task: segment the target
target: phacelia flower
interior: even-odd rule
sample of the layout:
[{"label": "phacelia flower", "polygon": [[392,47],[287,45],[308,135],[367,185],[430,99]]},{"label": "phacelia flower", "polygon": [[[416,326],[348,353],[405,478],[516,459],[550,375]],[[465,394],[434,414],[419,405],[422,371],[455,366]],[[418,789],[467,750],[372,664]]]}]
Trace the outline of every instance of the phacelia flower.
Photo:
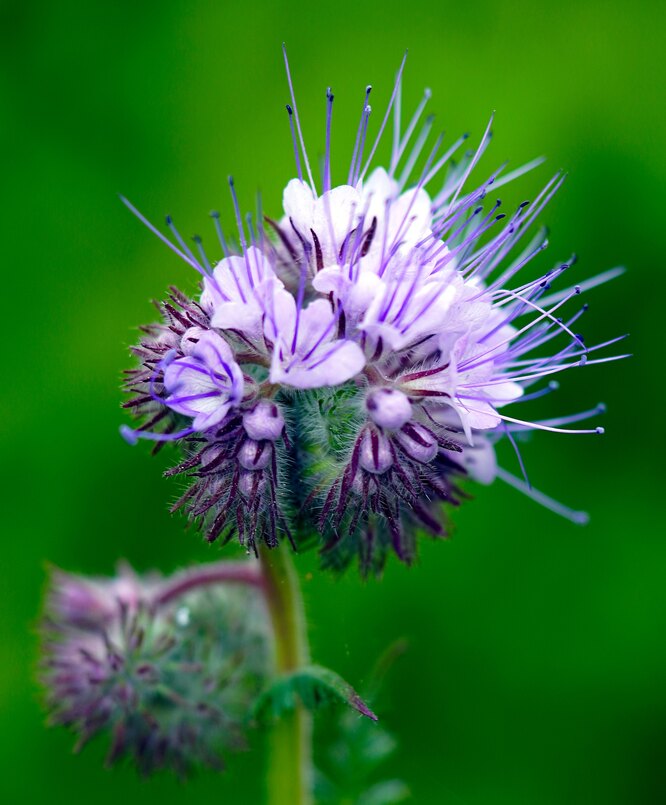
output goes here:
[{"label": "phacelia flower", "polygon": [[143,774],[167,767],[183,775],[197,764],[220,768],[220,751],[242,749],[253,702],[266,683],[270,669],[270,633],[262,599],[246,586],[232,584],[193,588],[187,574],[170,579],[140,578],[125,568],[116,579],[92,579],[56,572],[51,579],[42,626],[42,661],[40,673],[52,724],[66,726],[78,736],[77,749],[100,733],[110,735],[109,764],[126,757],[133,759]]},{"label": "phacelia flower", "polygon": [[[541,163],[538,159],[506,175],[500,168],[475,187],[468,182],[490,140],[490,123],[475,150],[463,151],[466,134],[444,150],[441,136],[426,150],[434,119],[422,120],[429,90],[404,129],[401,120],[402,66],[375,138],[370,138],[370,86],[365,91],[356,141],[346,178],[335,185],[331,155],[333,93],[328,89],[322,182],[318,186],[312,174],[287,64],[291,102],[287,107],[298,175],[286,184],[281,215],[242,219],[231,181],[239,243],[230,248],[216,212],[213,216],[221,253],[213,264],[196,236],[196,256],[167,217],[170,240],[128,203],[129,208],[202,277],[200,297],[192,300],[173,288],[160,309],[163,321],[144,329],[144,338],[134,351],[141,365],[128,375],[129,407],[144,420],[140,430],[123,429],[126,437],[180,442],[186,457],[171,473],[187,473],[193,481],[178,504],[201,523],[208,540],[238,536],[246,546],[276,545],[281,535],[318,533],[326,561],[341,567],[358,556],[363,572],[381,568],[390,549],[406,562],[414,558],[416,530],[445,535],[442,502],[455,505],[464,497],[459,484],[467,475],[486,484],[499,477],[570,519],[582,522],[584,515],[560,505],[497,465],[493,445],[505,436],[515,448],[523,476],[525,471],[513,434],[527,430],[600,433],[602,429],[571,430],[569,424],[601,412],[601,408],[536,422],[516,415],[513,407],[554,390],[554,376],[569,368],[623,358],[593,356],[620,338],[588,346],[576,328],[585,306],[565,315],[564,308],[584,291],[620,274],[619,268],[557,291],[551,288],[571,270],[574,259],[528,274],[525,269],[548,245],[543,230],[526,235],[565,177],[556,173],[532,203],[524,202],[506,216],[491,193]],[[386,167],[373,166],[377,147],[392,116],[392,150]]]}]

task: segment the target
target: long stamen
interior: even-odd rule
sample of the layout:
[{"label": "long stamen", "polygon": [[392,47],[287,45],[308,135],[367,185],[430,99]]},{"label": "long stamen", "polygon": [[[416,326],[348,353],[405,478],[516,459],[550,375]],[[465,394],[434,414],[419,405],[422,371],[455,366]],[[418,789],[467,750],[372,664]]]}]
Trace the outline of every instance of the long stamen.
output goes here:
[{"label": "long stamen", "polygon": [[292,103],[294,118],[304,160],[306,170],[313,193],[316,195],[316,188],[307,154],[300,124],[291,74],[287,56],[286,46],[283,42],[283,53],[285,66]]},{"label": "long stamen", "polygon": [[206,270],[207,274],[212,275],[212,268],[203,246],[202,238],[198,235],[194,235],[192,239],[196,245],[202,262]]},{"label": "long stamen", "polygon": [[396,104],[396,117],[395,140],[397,145],[394,144],[393,154],[389,170],[389,175],[394,177],[395,171],[417,125],[422,113],[432,94],[430,89],[426,88],[419,104],[409,124],[405,133],[404,138],[400,139],[399,134],[400,129],[399,120],[399,107],[400,93],[398,96],[398,101]]},{"label": "long stamen", "polygon": [[355,169],[351,184],[355,186],[360,182],[359,173],[362,161],[370,116],[373,108],[368,104],[364,109],[364,113],[360,140]]},{"label": "long stamen", "polygon": [[176,254],[193,268],[203,275],[205,275],[203,268],[199,265],[197,261],[189,258],[186,253],[177,248],[173,243],[141,214],[136,207],[129,202],[125,197],[121,195],[120,199],[125,206],[151,231]]},{"label": "long stamen", "polygon": [[572,297],[580,293],[580,289],[576,287],[572,293],[558,304],[547,311],[532,303],[523,297],[511,294],[516,298],[520,299],[541,312],[541,315],[532,321],[516,333],[496,344],[488,350],[476,356],[465,364],[461,364],[461,368],[470,364],[474,364],[480,359],[489,354],[496,353],[498,349],[519,337],[540,322],[547,318],[563,328],[573,338],[580,342],[580,338],[573,333],[561,322],[554,318],[552,314]]},{"label": "long stamen", "polygon": [[347,184],[352,185],[354,173],[356,169],[357,158],[359,149],[359,145],[364,124],[369,97],[373,87],[369,85],[366,87],[359,125],[357,130],[354,148],[348,176]]},{"label": "long stamen", "polygon": [[459,183],[456,191],[449,205],[449,210],[453,207],[468,177],[487,147],[491,134],[491,128],[494,118],[494,113],[492,114],[483,136],[479,145]]},{"label": "long stamen", "polygon": [[288,115],[293,147],[297,171],[298,177],[300,181],[303,181],[303,177],[299,152],[293,118],[293,109],[291,105],[287,103],[286,108]]},{"label": "long stamen", "polygon": [[177,432],[169,433],[162,433],[140,430],[135,430],[126,425],[121,425],[119,430],[121,435],[126,442],[131,445],[135,445],[139,439],[144,439],[159,442],[163,442],[176,441],[194,433],[194,429],[190,427]]},{"label": "long stamen", "polygon": [[[393,136],[391,154],[391,165],[393,165],[399,149],[400,143],[401,117],[402,95],[402,82],[399,82],[397,86],[397,92],[394,107]],[[392,175],[392,171],[390,171],[390,175]]]},{"label": "long stamen", "polygon": [[546,508],[578,525],[586,525],[589,521],[589,516],[586,512],[580,511],[576,511],[556,501],[538,490],[528,486],[519,479],[509,473],[501,467],[497,467],[496,473],[499,478],[509,485],[522,492]]},{"label": "long stamen", "polygon": [[210,213],[211,218],[213,219],[217,235],[224,257],[228,258],[231,254],[226,241],[220,221],[220,213],[215,210]]},{"label": "long stamen", "polygon": [[[533,429],[556,433],[575,435],[593,434],[604,435],[604,427],[597,427],[593,429],[571,429],[561,428],[514,418],[496,411],[493,414],[504,421],[521,425],[529,429]],[[484,411],[464,405],[469,412],[484,414]],[[473,397],[468,397],[465,395],[458,395],[459,400],[474,399],[480,399]]]},{"label": "long stamen", "polygon": [[564,371],[570,368],[613,362],[631,357],[631,354],[622,354],[605,358],[585,361],[580,360],[529,374],[516,376],[512,375],[506,375],[500,378],[488,380],[482,382],[465,384],[465,388],[481,388],[505,383],[508,381],[520,383],[537,379]]},{"label": "long stamen", "polygon": [[402,76],[407,56],[407,51],[406,51],[398,71],[392,94],[384,117],[378,133],[367,160],[365,165],[358,178],[358,181],[362,181],[371,163],[382,136],[388,120],[402,80]]},{"label": "long stamen", "polygon": [[197,266],[200,273],[205,274],[206,272],[196,259],[193,253],[180,234],[174,224],[171,216],[167,214],[165,221],[167,226],[173,234],[181,248],[186,254]]},{"label": "long stamen", "polygon": [[532,486],[528,476],[523,458],[517,443],[506,423],[502,421],[502,429],[512,447],[517,458],[522,475],[527,488],[531,490]]},{"label": "long stamen", "polygon": [[246,239],[238,200],[235,188],[235,184],[232,176],[229,176],[228,181],[232,198],[242,251],[246,267],[247,276],[250,288],[254,289],[255,284],[248,256],[247,242]]},{"label": "long stamen", "polygon": [[433,114],[427,117],[408,159],[402,171],[398,180],[398,185],[401,192],[402,192],[412,173],[415,164],[423,148],[432,128],[435,118]]},{"label": "long stamen", "polygon": [[323,191],[326,192],[331,189],[331,166],[330,162],[331,144],[331,131],[332,115],[334,96],[329,86],[326,93],[327,101],[326,128],[326,134],[325,157],[324,168]]},{"label": "long stamen", "polygon": [[[582,291],[586,291],[612,280],[622,275],[626,269],[620,266],[608,270],[578,284]],[[549,304],[557,302],[569,293],[571,289],[565,289],[548,296],[541,300],[543,304]]]}]

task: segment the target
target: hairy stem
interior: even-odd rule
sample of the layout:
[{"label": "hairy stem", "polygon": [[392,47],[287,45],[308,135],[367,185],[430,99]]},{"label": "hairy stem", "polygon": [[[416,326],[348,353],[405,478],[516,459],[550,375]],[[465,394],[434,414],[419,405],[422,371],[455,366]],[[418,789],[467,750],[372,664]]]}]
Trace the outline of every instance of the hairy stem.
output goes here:
[{"label": "hairy stem", "polygon": [[[309,662],[309,648],[301,592],[288,547],[284,544],[272,550],[261,548],[260,557],[264,580],[266,599],[273,627],[276,674],[289,673]],[[312,775],[311,714],[300,705],[292,712],[284,715],[273,725],[269,740],[268,805],[312,805]]]},{"label": "hairy stem", "polygon": [[199,587],[213,584],[226,583],[244,584],[264,588],[264,577],[257,565],[247,562],[238,562],[222,561],[194,567],[176,574],[166,581],[158,590],[153,600],[154,605],[162,606]]}]

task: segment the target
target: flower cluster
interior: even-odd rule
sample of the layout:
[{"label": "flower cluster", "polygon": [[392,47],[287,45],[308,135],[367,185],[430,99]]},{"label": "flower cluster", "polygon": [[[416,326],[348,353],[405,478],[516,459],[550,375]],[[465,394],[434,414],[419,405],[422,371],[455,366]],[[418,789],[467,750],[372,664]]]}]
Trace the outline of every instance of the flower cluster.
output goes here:
[{"label": "flower cluster", "polygon": [[117,578],[93,580],[56,571],[51,580],[42,627],[42,655],[41,678],[52,723],[69,727],[78,737],[78,748],[99,733],[111,733],[108,763],[130,756],[144,774],[165,767],[184,775],[194,763],[220,768],[220,750],[242,748],[251,705],[266,681],[270,666],[270,636],[261,597],[236,584],[194,589],[187,573],[170,580],[138,577],[125,568]]},{"label": "flower cluster", "polygon": [[[203,524],[208,540],[236,536],[252,549],[260,540],[275,546],[281,533],[321,533],[325,557],[342,566],[358,555],[363,572],[381,567],[390,549],[406,562],[413,558],[415,525],[444,535],[440,502],[457,503],[462,496],[457,483],[466,475],[487,483],[499,475],[574,520],[581,518],[495,465],[494,441],[528,429],[598,434],[600,428],[571,432],[566,426],[601,409],[536,423],[504,413],[506,405],[529,400],[553,390],[552,376],[568,368],[615,358],[590,359],[591,354],[608,343],[588,346],[573,327],[585,307],[562,319],[560,309],[584,290],[616,275],[617,270],[554,293],[550,286],[572,266],[572,259],[532,278],[519,279],[519,272],[548,245],[541,230],[525,243],[525,234],[564,180],[558,173],[531,204],[524,202],[508,215],[497,212],[501,201],[488,201],[490,192],[536,166],[538,160],[506,175],[499,169],[471,190],[467,182],[490,140],[490,124],[477,149],[458,156],[466,136],[442,153],[442,137],[424,154],[433,119],[422,121],[428,91],[404,131],[400,119],[402,67],[374,143],[365,157],[371,111],[368,87],[346,183],[332,184],[330,149],[334,95],[328,90],[323,184],[318,190],[310,168],[287,65],[292,102],[288,107],[298,176],[286,184],[281,218],[243,222],[231,181],[238,231],[238,247],[231,249],[214,214],[222,255],[213,265],[198,237],[192,250],[167,218],[173,241],[153,227],[128,201],[128,207],[202,277],[200,297],[193,301],[175,290],[161,308],[163,322],[148,328],[135,353],[142,364],[128,376],[129,406],[145,420],[141,430],[124,429],[126,437],[181,442],[187,455],[172,472],[189,473],[192,483],[178,505]],[[393,145],[388,168],[372,167],[375,151],[393,111]]]}]

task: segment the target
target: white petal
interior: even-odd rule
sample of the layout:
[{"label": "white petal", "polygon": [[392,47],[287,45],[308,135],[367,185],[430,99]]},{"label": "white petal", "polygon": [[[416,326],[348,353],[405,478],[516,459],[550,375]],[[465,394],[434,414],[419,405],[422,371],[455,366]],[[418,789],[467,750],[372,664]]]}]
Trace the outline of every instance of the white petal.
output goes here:
[{"label": "white petal", "polygon": [[365,365],[365,356],[358,345],[349,341],[327,342],[308,363],[307,367],[300,364],[296,365],[286,373],[281,367],[275,371],[271,371],[271,382],[282,382],[296,388],[304,389],[338,385],[347,381],[359,373]]},{"label": "white petal", "polygon": [[295,226],[304,236],[309,235],[309,231],[313,224],[314,204],[315,200],[311,187],[304,182],[298,179],[292,179],[287,185],[283,193],[283,208],[286,217],[292,220]]},{"label": "white petal", "polygon": [[356,227],[363,210],[361,195],[356,189],[348,185],[340,185],[325,193],[315,201],[312,226],[319,239],[325,266],[337,262],[339,252],[347,236]]}]

